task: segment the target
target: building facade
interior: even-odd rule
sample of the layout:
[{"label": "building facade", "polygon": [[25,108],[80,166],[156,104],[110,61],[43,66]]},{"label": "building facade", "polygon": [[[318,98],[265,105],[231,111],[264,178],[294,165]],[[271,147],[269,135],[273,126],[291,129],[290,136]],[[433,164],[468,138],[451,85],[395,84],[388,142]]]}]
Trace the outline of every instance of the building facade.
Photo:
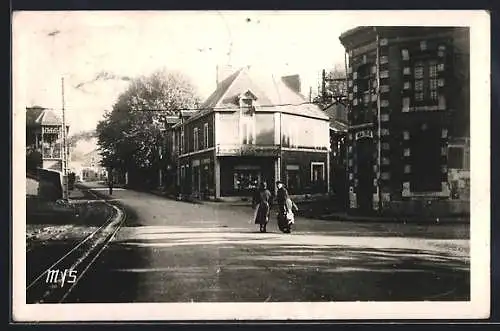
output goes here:
[{"label": "building facade", "polygon": [[205,196],[212,196],[216,198],[249,196],[260,183],[266,181],[272,189],[276,180],[283,180],[291,194],[326,194],[329,189],[329,125],[328,118],[316,105],[308,104],[298,89],[300,82],[297,76],[276,79],[269,75],[264,76],[255,74],[250,68],[246,67],[232,73],[220,81],[216,89],[198,111],[189,113],[182,112],[180,121],[169,130],[171,153],[177,161],[174,176],[181,193]]},{"label": "building facade", "polygon": [[[33,160],[34,165],[28,165],[28,168],[41,168],[62,171],[63,152],[62,127],[62,121],[53,110],[40,107],[26,107],[26,135],[27,161]],[[65,129],[69,132],[69,126]],[[36,153],[37,157],[33,157]]]},{"label": "building facade", "polygon": [[[343,33],[339,38],[345,48],[348,71],[348,152],[347,171],[349,191],[349,207],[350,211],[369,212],[387,210],[397,210],[412,213],[450,198],[449,163],[450,141],[468,141],[469,131],[469,37],[467,28],[427,27],[359,27]],[[458,147],[467,150],[467,143]],[[459,167],[463,168],[466,164],[460,163]]]}]

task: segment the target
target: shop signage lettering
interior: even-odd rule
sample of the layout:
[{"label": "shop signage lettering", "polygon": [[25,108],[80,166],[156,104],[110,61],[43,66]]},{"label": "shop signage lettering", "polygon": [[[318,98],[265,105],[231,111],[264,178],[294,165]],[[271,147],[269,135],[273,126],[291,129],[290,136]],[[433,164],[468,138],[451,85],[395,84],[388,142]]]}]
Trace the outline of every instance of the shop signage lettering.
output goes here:
[{"label": "shop signage lettering", "polygon": [[266,147],[250,145],[243,145],[239,147],[228,147],[230,148],[222,147],[218,147],[218,154],[229,155],[235,155],[268,156],[273,156],[277,155],[278,151],[277,147]]},{"label": "shop signage lettering", "polygon": [[364,138],[373,138],[373,134],[372,130],[364,130],[362,131],[356,132],[355,136],[355,140],[358,140]]},{"label": "shop signage lettering", "polygon": [[249,145],[245,145],[241,147],[241,155],[268,156],[272,156],[276,154],[277,150],[277,149],[273,147],[271,148],[266,148],[257,146]]}]

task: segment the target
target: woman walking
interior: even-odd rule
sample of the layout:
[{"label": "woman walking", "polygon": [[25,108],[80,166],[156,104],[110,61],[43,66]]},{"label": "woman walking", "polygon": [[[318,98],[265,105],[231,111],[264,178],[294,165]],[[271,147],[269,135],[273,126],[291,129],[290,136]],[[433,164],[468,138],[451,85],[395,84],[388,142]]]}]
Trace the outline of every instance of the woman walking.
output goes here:
[{"label": "woman walking", "polygon": [[279,230],[285,233],[291,233],[291,228],[294,223],[294,212],[298,211],[298,207],[291,199],[287,190],[281,181],[277,181],[277,197],[278,213],[277,218]]},{"label": "woman walking", "polygon": [[259,190],[255,192],[253,199],[253,207],[255,208],[254,219],[255,224],[259,224],[260,228],[260,232],[266,232],[266,226],[269,221],[269,217],[271,204],[271,194],[267,187],[267,183],[263,182],[261,185]]}]

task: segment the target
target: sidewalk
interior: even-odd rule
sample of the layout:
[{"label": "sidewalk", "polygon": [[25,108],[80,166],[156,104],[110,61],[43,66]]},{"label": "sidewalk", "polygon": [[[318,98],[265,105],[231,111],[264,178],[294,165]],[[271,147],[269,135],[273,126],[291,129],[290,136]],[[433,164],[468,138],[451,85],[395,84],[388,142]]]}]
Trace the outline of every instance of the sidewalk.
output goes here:
[{"label": "sidewalk", "polygon": [[319,218],[323,220],[342,221],[370,222],[383,222],[414,223],[416,222],[421,223],[430,223],[435,224],[444,223],[448,224],[453,223],[470,223],[470,217],[463,215],[451,215],[447,217],[433,217],[417,215],[413,216],[374,216],[354,215],[350,215],[345,212],[339,212],[319,216]]}]

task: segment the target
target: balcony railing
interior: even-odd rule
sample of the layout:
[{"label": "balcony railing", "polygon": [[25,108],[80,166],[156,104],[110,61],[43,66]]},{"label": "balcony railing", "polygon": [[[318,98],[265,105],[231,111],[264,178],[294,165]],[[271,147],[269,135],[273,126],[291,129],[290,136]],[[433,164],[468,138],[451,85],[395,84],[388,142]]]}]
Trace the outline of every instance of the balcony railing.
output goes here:
[{"label": "balcony railing", "polygon": [[217,156],[279,156],[279,145],[263,145],[241,144],[218,144],[216,150]]},{"label": "balcony railing", "polygon": [[58,159],[62,158],[61,148],[59,146],[55,147],[43,147],[43,151],[42,156],[43,159]]}]

